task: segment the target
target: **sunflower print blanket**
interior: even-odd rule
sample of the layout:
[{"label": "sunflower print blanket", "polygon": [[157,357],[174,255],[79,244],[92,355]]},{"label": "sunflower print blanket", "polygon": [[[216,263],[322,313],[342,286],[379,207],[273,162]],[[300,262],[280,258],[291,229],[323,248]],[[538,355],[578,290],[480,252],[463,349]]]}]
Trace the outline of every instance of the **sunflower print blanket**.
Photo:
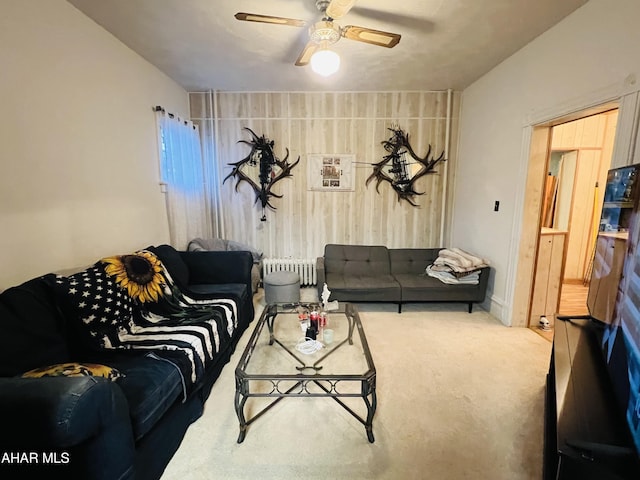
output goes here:
[{"label": "sunflower print blanket", "polygon": [[192,298],[177,287],[164,265],[152,252],[142,250],[129,255],[123,255],[104,258],[88,269],[67,277],[55,276],[56,289],[64,301],[63,308],[69,316],[75,319],[74,326],[85,346],[93,350],[118,349],[133,349],[148,350],[173,363],[182,375],[185,396],[201,378],[206,366],[220,349],[221,344],[230,340],[237,326],[237,302],[231,298]]}]

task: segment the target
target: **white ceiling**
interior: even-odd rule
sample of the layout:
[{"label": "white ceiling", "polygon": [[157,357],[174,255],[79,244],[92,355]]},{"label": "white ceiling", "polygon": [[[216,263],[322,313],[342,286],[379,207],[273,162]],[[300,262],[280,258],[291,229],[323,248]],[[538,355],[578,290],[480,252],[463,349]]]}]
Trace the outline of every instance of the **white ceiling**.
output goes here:
[{"label": "white ceiling", "polygon": [[314,0],[69,0],[72,4],[189,91],[214,90],[241,91],[305,91],[322,90],[345,91],[430,90],[462,90],[505,59],[589,0],[359,0],[349,13],[336,22],[342,26],[355,25],[402,34],[401,43],[390,49],[341,38],[334,48],[342,58],[341,70],[330,78],[322,78],[312,72],[309,66],[297,68],[294,63],[309,37],[305,28],[237,21],[233,16],[237,11],[301,19],[311,23],[321,19]]}]

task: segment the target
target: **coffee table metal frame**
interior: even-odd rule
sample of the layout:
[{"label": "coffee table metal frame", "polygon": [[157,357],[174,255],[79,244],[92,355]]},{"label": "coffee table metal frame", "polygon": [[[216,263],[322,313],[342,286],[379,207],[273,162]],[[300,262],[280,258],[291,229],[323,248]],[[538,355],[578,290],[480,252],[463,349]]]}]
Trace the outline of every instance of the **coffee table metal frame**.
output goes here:
[{"label": "coffee table metal frame", "polygon": [[[372,424],[377,405],[376,388],[376,371],[358,312],[354,305],[347,303],[342,303],[338,312],[330,312],[332,319],[339,313],[347,318],[339,321],[348,321],[348,337],[334,345],[320,358],[311,364],[305,362],[305,355],[290,349],[279,340],[274,333],[274,324],[282,313],[295,314],[295,306],[275,304],[267,305],[264,310],[240,359],[235,371],[236,390],[234,404],[240,427],[240,431],[237,442],[242,443],[246,435],[248,426],[286,397],[327,397],[333,399],[355,418],[364,425],[369,442],[374,443]],[[256,345],[265,326],[269,331],[269,345],[284,349],[296,364],[297,374],[279,374],[275,372],[264,374],[247,374],[247,367],[251,361]],[[353,345],[353,333],[357,330],[368,370],[362,373],[344,374],[322,374],[322,362],[340,348],[345,348],[345,344]],[[245,418],[244,411],[245,404],[250,397],[273,397],[272,401],[250,418]],[[340,399],[342,397],[361,397],[366,407],[366,419],[362,417]],[[271,383],[271,392],[252,391],[252,383],[265,381]],[[359,384],[357,388],[340,391],[338,387],[346,384]],[[320,391],[307,388],[312,384],[318,386]]]}]

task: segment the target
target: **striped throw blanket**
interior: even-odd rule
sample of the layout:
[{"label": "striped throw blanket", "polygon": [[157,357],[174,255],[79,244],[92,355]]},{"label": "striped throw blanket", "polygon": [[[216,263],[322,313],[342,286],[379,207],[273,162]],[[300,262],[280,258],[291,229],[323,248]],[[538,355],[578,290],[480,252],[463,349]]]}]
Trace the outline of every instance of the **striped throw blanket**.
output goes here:
[{"label": "striped throw blanket", "polygon": [[125,349],[135,349],[151,351],[158,356],[173,363],[182,375],[185,395],[201,378],[207,365],[219,350],[222,343],[229,340],[237,327],[237,308],[235,300],[230,298],[194,299],[179,290],[164,266],[153,253],[143,250],[130,255],[122,255],[103,259],[90,268],[68,277],[55,276],[55,287],[68,318],[74,319],[73,327],[82,339],[84,346],[92,350]]}]

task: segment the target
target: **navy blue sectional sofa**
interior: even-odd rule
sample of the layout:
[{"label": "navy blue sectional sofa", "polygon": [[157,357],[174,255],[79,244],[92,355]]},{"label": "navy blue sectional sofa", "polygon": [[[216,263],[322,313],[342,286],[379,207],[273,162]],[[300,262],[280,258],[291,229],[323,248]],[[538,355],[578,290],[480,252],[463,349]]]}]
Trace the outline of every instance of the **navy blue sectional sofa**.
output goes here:
[{"label": "navy blue sectional sofa", "polygon": [[[94,350],[78,343],[75,327],[55,286],[56,274],[47,274],[6,290],[0,294],[0,465],[0,478],[42,478],[52,472],[56,478],[99,479],[158,479],[179,446],[190,424],[200,417],[212,387],[233,352],[240,337],[254,317],[251,280],[252,255],[243,251],[213,252],[180,252],[167,245],[149,248],[165,266],[177,287],[196,299],[233,298],[237,308],[237,327],[228,335],[220,335],[217,353],[204,364],[204,373],[190,389],[185,389],[183,377],[164,352],[140,349]],[[69,362],[91,362],[115,368],[122,376],[114,380],[97,376],[50,376],[38,378],[23,378],[23,373],[36,368]]]}]

